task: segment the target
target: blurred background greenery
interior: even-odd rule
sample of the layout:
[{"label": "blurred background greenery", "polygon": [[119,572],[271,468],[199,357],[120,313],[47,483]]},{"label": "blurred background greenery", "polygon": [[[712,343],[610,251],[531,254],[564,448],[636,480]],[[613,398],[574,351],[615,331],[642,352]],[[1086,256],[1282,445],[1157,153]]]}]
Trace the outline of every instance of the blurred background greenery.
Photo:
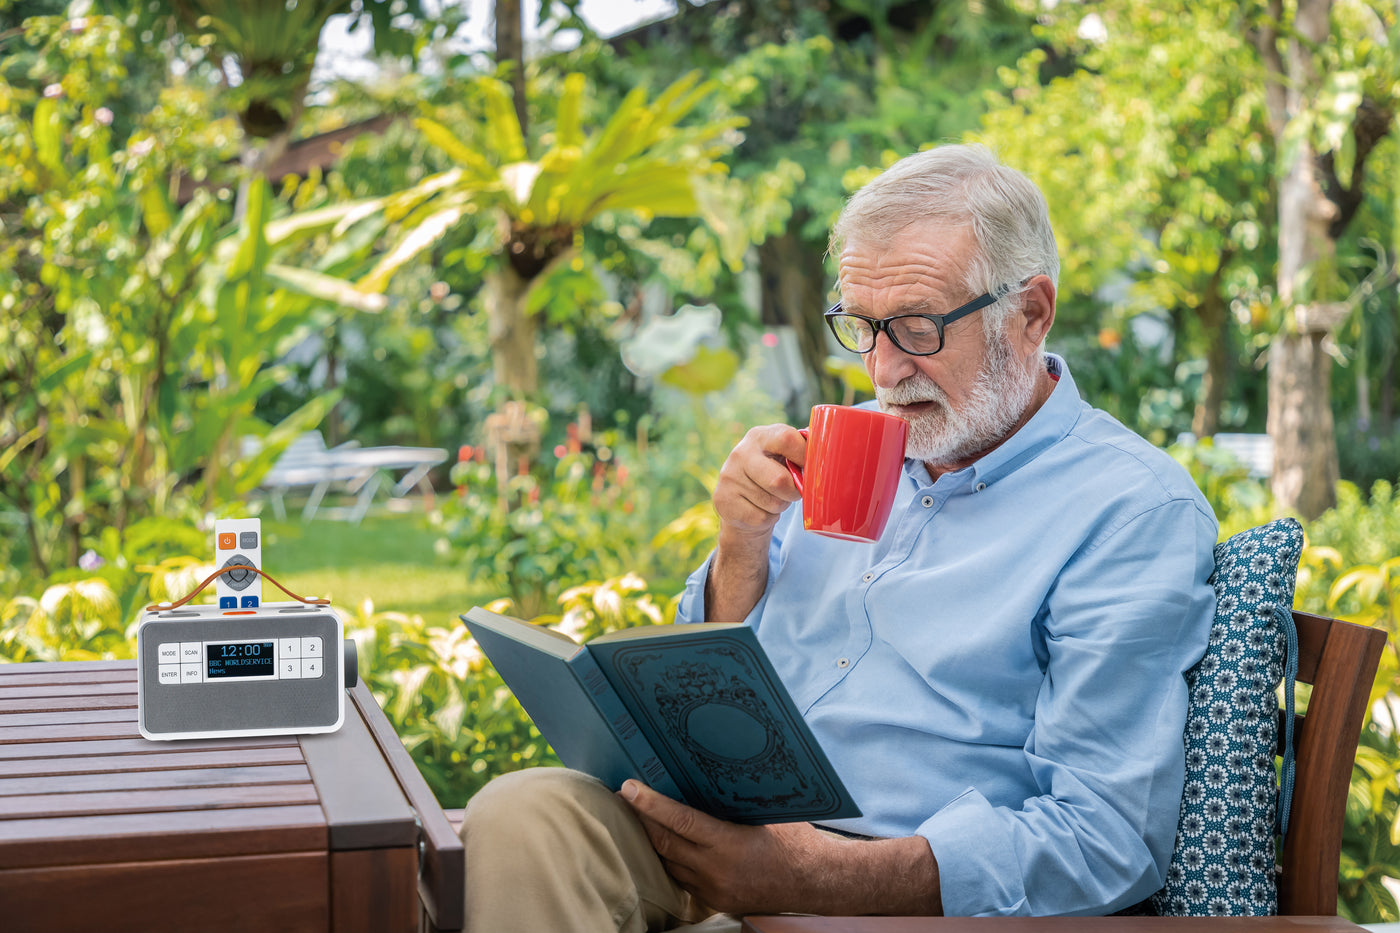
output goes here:
[{"label": "blurred background greenery", "polygon": [[[492,604],[580,635],[668,619],[684,577],[714,540],[707,493],[724,455],[752,423],[803,420],[811,403],[869,398],[862,370],[832,350],[818,315],[834,289],[825,233],[846,195],[900,155],[947,140],[984,141],[1045,189],[1064,255],[1058,319],[1049,348],[1068,357],[1085,396],[1185,462],[1230,533],[1283,513],[1300,516],[1308,532],[1297,607],[1396,630],[1400,606],[1397,231],[1397,9],[1376,0],[1042,3],[1031,0],[648,0],[643,23],[606,30],[585,0],[459,4],[396,0],[0,0],[0,660],[130,658],[139,607],[206,576],[213,519],[262,514],[268,567],[296,591],[331,596],[360,641],[366,677],[445,806],[458,806],[492,774],[553,758],[456,618],[473,604]],[[430,446],[453,454],[431,477],[435,495],[407,511],[378,508],[361,525],[273,520],[263,480],[286,446],[311,429],[333,444]],[[1400,919],[1386,879],[1400,878],[1400,749],[1390,723],[1400,672],[1393,641],[1379,674],[1353,782],[1342,874],[1343,913],[1362,921]],[[1219,434],[1268,435],[1275,459],[1253,470],[1213,439]]]}]

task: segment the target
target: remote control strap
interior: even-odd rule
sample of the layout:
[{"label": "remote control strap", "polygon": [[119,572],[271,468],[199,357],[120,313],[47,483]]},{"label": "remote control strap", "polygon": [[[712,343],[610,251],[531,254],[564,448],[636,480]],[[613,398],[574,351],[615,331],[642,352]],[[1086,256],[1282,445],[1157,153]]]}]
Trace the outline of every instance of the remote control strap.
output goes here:
[{"label": "remote control strap", "polygon": [[204,590],[207,586],[221,575],[236,570],[248,570],[265,578],[293,600],[308,605],[329,605],[331,600],[324,598],[307,598],[299,596],[289,590],[264,571],[258,568],[241,564],[233,564],[219,569],[210,575],[192,592],[177,602],[163,602],[147,606],[147,611],[162,611],[177,608],[184,605]]}]

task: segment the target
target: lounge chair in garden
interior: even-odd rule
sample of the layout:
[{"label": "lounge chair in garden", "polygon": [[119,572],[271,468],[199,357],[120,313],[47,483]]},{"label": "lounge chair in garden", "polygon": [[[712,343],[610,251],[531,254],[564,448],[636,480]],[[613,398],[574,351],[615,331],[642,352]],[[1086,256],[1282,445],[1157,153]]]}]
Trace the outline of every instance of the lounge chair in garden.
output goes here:
[{"label": "lounge chair in garden", "polygon": [[416,486],[425,486],[430,468],[447,460],[447,451],[443,449],[393,446],[365,448],[353,441],[328,449],[320,432],[312,431],[301,435],[290,445],[264,478],[261,488],[266,489],[277,519],[286,519],[285,495],[294,489],[308,489],[301,517],[305,522],[319,514],[325,495],[338,485],[355,498],[350,505],[324,510],[327,515],[358,524],[370,508],[386,474],[400,474],[391,486],[390,499],[399,500]]}]

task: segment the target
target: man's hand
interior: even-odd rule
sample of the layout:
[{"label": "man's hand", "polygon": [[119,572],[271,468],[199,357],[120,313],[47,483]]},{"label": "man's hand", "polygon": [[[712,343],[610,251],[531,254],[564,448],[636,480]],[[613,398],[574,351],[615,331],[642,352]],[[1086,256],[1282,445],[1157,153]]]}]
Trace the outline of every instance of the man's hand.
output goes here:
[{"label": "man's hand", "polygon": [[803,822],[759,826],[747,826],[721,821],[630,780],[624,785],[620,795],[631,804],[671,876],[707,906],[728,913],[772,913],[811,909],[806,874],[811,863],[821,860],[818,851],[824,844],[843,844]]},{"label": "man's hand", "polygon": [[797,912],[833,915],[886,914],[934,914],[942,912],[936,864],[926,841],[919,837],[871,841],[848,840],[822,832],[806,822],[749,826],[720,821],[631,780],[619,792],[638,816],[670,875],[704,904],[721,912],[737,914]]},{"label": "man's hand", "polygon": [[805,463],[806,441],[796,429],[787,425],[777,424],[751,428],[732,450],[721,468],[712,500],[724,531],[736,537],[768,537],[783,511],[801,496],[783,461],[787,458],[800,467]]},{"label": "man's hand", "polygon": [[751,428],[731,452],[722,466],[712,499],[721,525],[706,587],[706,622],[741,622],[761,597],[767,582],[769,541],[780,514],[801,496],[783,461],[787,459],[800,466],[805,463],[806,443],[800,432],[788,425],[770,425]]}]

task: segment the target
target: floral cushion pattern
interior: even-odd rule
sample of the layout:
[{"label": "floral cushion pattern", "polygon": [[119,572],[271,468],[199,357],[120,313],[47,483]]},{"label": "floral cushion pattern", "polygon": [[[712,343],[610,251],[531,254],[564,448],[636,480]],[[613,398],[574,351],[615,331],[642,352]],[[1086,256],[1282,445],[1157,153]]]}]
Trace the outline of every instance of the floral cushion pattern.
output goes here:
[{"label": "floral cushion pattern", "polygon": [[1284,800],[1281,807],[1276,768],[1278,685],[1285,674],[1296,671],[1296,639],[1291,612],[1303,533],[1297,520],[1281,519],[1233,536],[1215,547],[1216,569],[1211,579],[1217,595],[1217,608],[1206,654],[1187,675],[1190,696],[1185,738],[1186,779],[1175,846],[1164,888],[1152,898],[1157,914],[1178,916],[1267,915],[1277,912],[1275,856],[1276,811],[1287,815],[1287,796],[1291,791],[1291,756],[1285,752]]}]

